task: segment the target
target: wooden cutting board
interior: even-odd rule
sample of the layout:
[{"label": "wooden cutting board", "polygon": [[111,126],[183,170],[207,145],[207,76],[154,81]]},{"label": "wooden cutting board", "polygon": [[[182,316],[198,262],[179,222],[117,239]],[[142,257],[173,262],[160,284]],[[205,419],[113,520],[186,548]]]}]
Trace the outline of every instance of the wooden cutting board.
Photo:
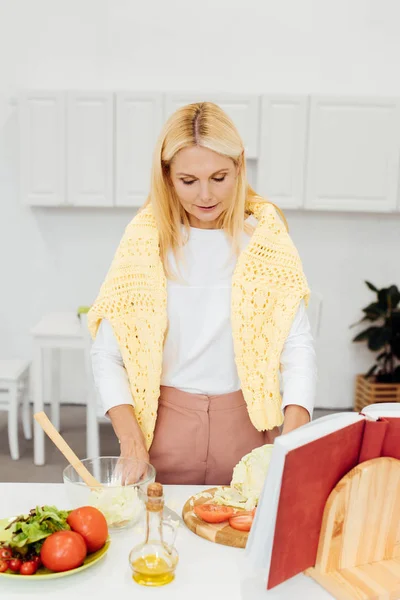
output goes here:
[{"label": "wooden cutting board", "polygon": [[215,543],[240,548],[245,548],[249,533],[236,530],[230,527],[227,522],[219,524],[212,524],[206,523],[194,514],[193,507],[196,505],[212,502],[212,498],[208,498],[207,494],[214,494],[217,488],[211,488],[204,491],[201,496],[190,498],[185,504],[183,508],[182,515],[185,523],[190,530],[199,536]]},{"label": "wooden cutting board", "polygon": [[322,523],[315,567],[308,569],[306,574],[311,576],[335,598],[339,600],[394,600],[400,598],[400,460],[389,457],[380,457],[363,462],[351,470],[339,481],[326,502]]}]

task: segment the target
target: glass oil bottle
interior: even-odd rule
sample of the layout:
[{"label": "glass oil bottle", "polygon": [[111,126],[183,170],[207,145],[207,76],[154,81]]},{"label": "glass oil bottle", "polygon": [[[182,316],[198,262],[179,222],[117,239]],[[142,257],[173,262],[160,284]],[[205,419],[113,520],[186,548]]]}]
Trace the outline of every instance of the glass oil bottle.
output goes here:
[{"label": "glass oil bottle", "polygon": [[[177,527],[163,519],[164,498],[162,485],[158,483],[148,485],[146,505],[146,537],[144,542],[134,547],[129,554],[129,561],[133,574],[133,579],[138,583],[145,586],[161,586],[169,583],[174,580],[176,566],[178,562],[178,554],[174,546],[177,531]],[[166,528],[170,530],[172,541],[169,545],[164,538]]]}]

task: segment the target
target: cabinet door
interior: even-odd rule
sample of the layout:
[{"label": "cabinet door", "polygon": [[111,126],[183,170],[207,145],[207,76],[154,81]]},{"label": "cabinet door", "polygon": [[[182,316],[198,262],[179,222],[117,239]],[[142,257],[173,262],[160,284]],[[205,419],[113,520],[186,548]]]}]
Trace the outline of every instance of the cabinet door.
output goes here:
[{"label": "cabinet door", "polygon": [[67,188],[68,194],[68,204],[76,206],[96,207],[113,206],[113,156],[114,152],[113,143],[114,112],[113,107],[113,93],[78,92],[68,94],[67,127],[67,150],[68,172]]},{"label": "cabinet door", "polygon": [[270,200],[282,208],[296,209],[303,206],[304,178],[307,120],[308,98],[304,96],[264,96],[262,100],[260,154],[257,169],[257,193]]},{"label": "cabinet door", "polygon": [[152,93],[128,92],[130,93],[117,93],[116,102],[116,193],[115,202],[116,206],[135,207],[141,206],[146,199],[149,192],[152,160],[154,147],[162,126],[163,116],[163,94]]},{"label": "cabinet door", "polygon": [[166,117],[170,116],[176,109],[189,103],[209,101],[219,105],[231,118],[235,124],[242,138],[248,158],[254,158],[258,157],[259,135],[259,96],[254,95],[234,94],[220,94],[200,92],[198,93],[190,92],[192,93],[180,93],[168,94],[166,97]]},{"label": "cabinet door", "polygon": [[37,206],[57,206],[62,205],[66,202],[65,185],[65,164],[66,160],[65,139],[65,95],[61,92],[37,92],[33,91],[20,94],[19,101],[20,179],[22,201],[28,205]]},{"label": "cabinet door", "polygon": [[311,101],[310,123],[306,194],[306,208],[324,210],[388,212],[396,210],[399,169],[400,128],[400,105],[398,101],[389,99],[317,97],[313,97]]}]

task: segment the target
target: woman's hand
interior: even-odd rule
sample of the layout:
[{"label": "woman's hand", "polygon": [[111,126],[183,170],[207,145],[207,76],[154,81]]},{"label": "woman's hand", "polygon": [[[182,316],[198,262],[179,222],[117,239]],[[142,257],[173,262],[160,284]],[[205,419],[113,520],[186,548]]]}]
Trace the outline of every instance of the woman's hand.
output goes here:
[{"label": "woman's hand", "polygon": [[285,408],[284,415],[284,422],[283,427],[282,434],[289,433],[289,432],[310,422],[310,415],[308,411],[304,408],[300,406],[296,405],[289,405]]},{"label": "woman's hand", "polygon": [[133,458],[147,462],[149,461],[149,454],[147,450],[145,445],[144,440],[132,438],[128,438],[124,440],[120,440],[120,445],[121,449],[120,454],[121,458]]},{"label": "woman's hand", "polygon": [[[118,405],[107,411],[120,444],[120,459],[127,458],[131,458],[149,463],[149,455],[147,450],[144,436],[137,421],[133,405]],[[126,461],[120,460],[117,469],[122,469],[122,484],[125,485],[139,481],[142,476],[146,474],[146,467],[128,467]]]},{"label": "woman's hand", "polygon": [[[128,438],[120,440],[120,458],[131,458],[148,463],[150,462],[149,455],[143,439],[132,437],[128,437]],[[130,467],[123,463],[126,461],[121,460],[120,463],[123,469],[122,476],[122,484],[125,485],[135,483],[141,479],[146,473],[146,467],[140,466],[141,465]]]}]

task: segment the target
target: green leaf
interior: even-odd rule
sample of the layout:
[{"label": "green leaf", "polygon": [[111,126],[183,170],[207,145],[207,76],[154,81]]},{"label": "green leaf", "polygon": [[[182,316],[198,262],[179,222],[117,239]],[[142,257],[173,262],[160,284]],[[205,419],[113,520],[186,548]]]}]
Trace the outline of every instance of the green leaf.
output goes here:
[{"label": "green leaf", "polygon": [[381,328],[376,328],[370,335],[368,341],[368,348],[373,351],[379,350],[383,347],[390,341],[391,335],[391,331],[386,326]]},{"label": "green leaf", "polygon": [[393,285],[388,288],[388,297],[390,297],[391,301],[391,306],[392,310],[396,308],[400,300],[400,292],[397,286]]},{"label": "green leaf", "polygon": [[378,289],[371,283],[367,281],[365,281],[365,282],[369,289],[375,292],[378,292]]},{"label": "green leaf", "polygon": [[370,315],[378,317],[380,316],[384,316],[385,314],[385,310],[383,310],[379,303],[375,302],[370,304],[366,307],[362,309],[364,313],[365,313],[369,316]]},{"label": "green leaf", "polygon": [[16,535],[14,535],[10,543],[10,546],[20,548],[28,544],[28,537],[26,533],[22,532],[21,532]]},{"label": "green leaf", "polygon": [[362,323],[367,322],[372,322],[376,321],[379,317],[378,316],[376,317],[371,318],[371,317],[367,315],[358,321],[354,323],[349,326],[350,329],[359,325]]},{"label": "green leaf", "polygon": [[36,509],[36,516],[41,522],[45,519],[49,519],[59,523],[64,523],[68,517],[69,513],[68,511],[62,511],[64,510],[59,511],[55,506],[47,506],[39,507],[39,505]]},{"label": "green leaf", "polygon": [[378,303],[381,308],[386,312],[388,309],[388,289],[390,288],[382,288],[378,293]]},{"label": "green leaf", "polygon": [[26,523],[22,524],[22,530],[25,535],[28,540],[29,538],[29,543],[34,543],[47,537],[52,533],[51,529],[43,524],[38,523],[40,522],[35,522],[30,524]]},{"label": "green leaf", "polygon": [[70,528],[66,520],[69,514],[69,511],[58,511],[56,507],[52,506],[45,506],[41,507],[37,506],[36,509],[32,509],[27,517],[21,516],[14,520],[10,527],[12,535],[10,546],[18,548],[19,550],[27,547],[31,544],[37,544],[53,533],[65,529],[69,530]]},{"label": "green leaf", "polygon": [[373,365],[365,375],[366,378],[371,377],[375,372],[378,367],[378,365]]},{"label": "green leaf", "polygon": [[41,540],[33,544],[33,550],[34,554],[35,554],[39,555],[44,542],[44,540]]},{"label": "green leaf", "polygon": [[364,317],[363,321],[367,321],[374,322],[381,318],[382,316],[382,315],[374,313],[369,313]]},{"label": "green leaf", "polygon": [[381,329],[380,327],[372,326],[363,331],[353,338],[353,342],[357,342],[367,340],[369,340],[371,336],[375,334],[376,331],[380,331]]}]

